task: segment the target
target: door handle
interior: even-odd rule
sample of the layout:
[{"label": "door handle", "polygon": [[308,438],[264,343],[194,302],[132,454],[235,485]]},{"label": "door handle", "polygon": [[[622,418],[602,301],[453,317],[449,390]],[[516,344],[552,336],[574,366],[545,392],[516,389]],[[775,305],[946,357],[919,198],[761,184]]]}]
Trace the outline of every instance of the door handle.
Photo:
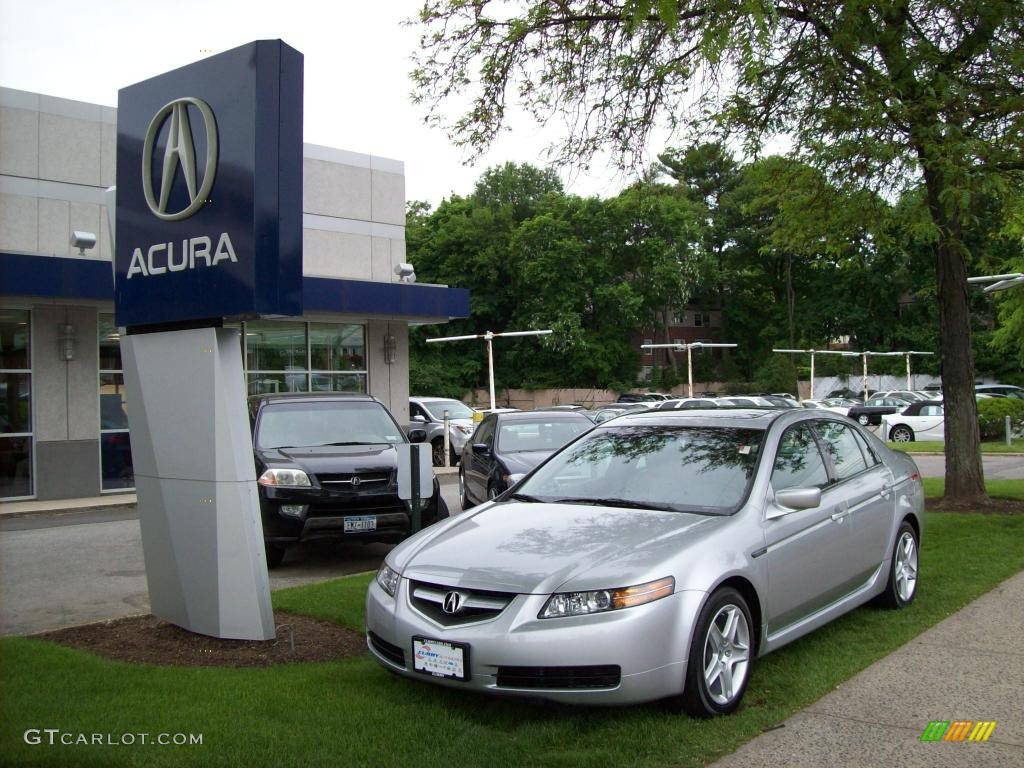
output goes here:
[{"label": "door handle", "polygon": [[844,508],[840,510],[831,514],[831,520],[838,522],[842,522],[843,518],[849,514],[849,508]]},{"label": "door handle", "polygon": [[884,498],[888,498],[891,496],[894,489],[894,485],[887,483],[883,483],[880,489],[880,495]]}]

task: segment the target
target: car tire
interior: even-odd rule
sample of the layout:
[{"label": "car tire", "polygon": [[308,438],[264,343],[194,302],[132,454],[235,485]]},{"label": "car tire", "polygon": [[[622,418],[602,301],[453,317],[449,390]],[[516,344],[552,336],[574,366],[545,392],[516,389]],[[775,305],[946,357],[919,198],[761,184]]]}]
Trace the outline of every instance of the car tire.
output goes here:
[{"label": "car tire", "polygon": [[436,467],[444,466],[444,462],[445,452],[443,439],[435,439],[431,444],[432,464]]},{"label": "car tire", "polygon": [[268,569],[279,567],[283,561],[286,549],[284,546],[270,543],[265,543],[266,560]]},{"label": "car tire", "polygon": [[915,438],[913,430],[909,427],[905,425],[898,425],[890,431],[889,439],[893,442],[906,443],[913,442]]},{"label": "car tire", "polygon": [[869,426],[870,420],[867,414],[860,414],[857,418],[858,423],[864,426]]},{"label": "car tire", "polygon": [[916,597],[919,571],[919,546],[916,531],[908,521],[904,520],[900,525],[893,548],[886,588],[877,598],[877,604],[888,609],[901,609],[911,604]]},{"label": "car tire", "polygon": [[466,484],[464,475],[464,471],[461,467],[458,476],[459,494],[459,498],[463,511],[470,509],[473,505],[469,499],[467,492]]},{"label": "car tire", "polygon": [[739,706],[752,668],[756,643],[755,630],[750,611],[745,599],[738,591],[730,587],[723,587],[714,592],[700,611],[691,643],[681,704],[684,711],[695,717],[709,717],[731,713]]},{"label": "car tire", "polygon": [[435,514],[432,523],[435,523],[450,517],[450,511],[444,499],[439,494],[435,509]]}]

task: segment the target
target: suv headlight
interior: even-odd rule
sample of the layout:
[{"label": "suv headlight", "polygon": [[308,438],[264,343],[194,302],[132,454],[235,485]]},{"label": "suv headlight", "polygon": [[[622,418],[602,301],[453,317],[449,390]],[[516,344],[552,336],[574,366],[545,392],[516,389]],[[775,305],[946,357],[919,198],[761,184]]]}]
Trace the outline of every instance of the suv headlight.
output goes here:
[{"label": "suv headlight", "polygon": [[376,580],[379,586],[390,596],[394,597],[400,580],[400,574],[396,571],[389,567],[386,563],[382,563],[376,575]]},{"label": "suv headlight", "polygon": [[304,471],[296,469],[278,468],[270,468],[265,471],[257,481],[260,485],[280,487],[284,486],[295,487],[310,487],[311,483],[309,477]]},{"label": "suv headlight", "polygon": [[560,593],[551,596],[540,613],[539,618],[551,618],[584,615],[609,611],[645,604],[671,595],[674,591],[675,582],[673,577],[667,577],[647,583],[618,589]]},{"label": "suv headlight", "polygon": [[455,424],[457,425],[453,425],[455,429],[465,435],[469,435],[473,432],[473,428],[469,426],[460,424]]}]

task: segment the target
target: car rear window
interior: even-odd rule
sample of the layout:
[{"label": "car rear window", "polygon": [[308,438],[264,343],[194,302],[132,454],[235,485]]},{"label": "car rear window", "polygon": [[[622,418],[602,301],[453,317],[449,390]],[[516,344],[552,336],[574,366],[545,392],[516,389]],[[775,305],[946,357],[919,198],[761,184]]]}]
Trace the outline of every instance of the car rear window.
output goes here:
[{"label": "car rear window", "polygon": [[404,435],[382,405],[374,402],[346,402],[312,401],[272,403],[265,405],[260,412],[254,442],[257,448],[309,447],[344,444],[373,444],[405,442]]},{"label": "car rear window", "polygon": [[569,419],[555,419],[539,421],[519,421],[502,424],[499,430],[497,449],[501,452],[508,453],[535,451],[554,451],[566,444],[578,435],[590,429],[592,425],[586,417]]}]

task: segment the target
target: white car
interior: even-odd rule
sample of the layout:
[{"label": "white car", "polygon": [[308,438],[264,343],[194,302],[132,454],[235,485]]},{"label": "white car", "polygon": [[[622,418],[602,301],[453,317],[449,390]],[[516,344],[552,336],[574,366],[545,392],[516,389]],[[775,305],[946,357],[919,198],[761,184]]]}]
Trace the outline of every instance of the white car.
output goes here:
[{"label": "white car", "polygon": [[912,403],[901,412],[883,415],[879,436],[890,441],[903,443],[921,440],[944,441],[944,407],[942,402],[925,400]]}]

